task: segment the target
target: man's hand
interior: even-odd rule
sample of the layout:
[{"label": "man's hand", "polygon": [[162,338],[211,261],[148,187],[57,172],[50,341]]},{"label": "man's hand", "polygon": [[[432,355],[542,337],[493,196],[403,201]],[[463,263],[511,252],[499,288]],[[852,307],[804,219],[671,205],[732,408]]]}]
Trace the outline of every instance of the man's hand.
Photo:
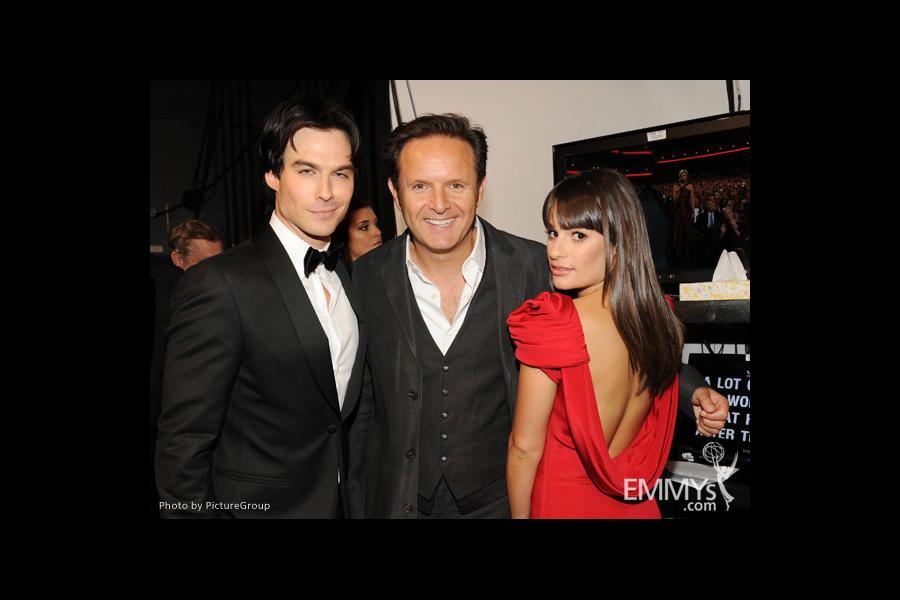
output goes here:
[{"label": "man's hand", "polygon": [[718,434],[727,422],[729,405],[727,398],[723,396],[711,388],[707,387],[700,387],[695,390],[692,397],[692,403],[698,430],[704,437],[712,437]]}]

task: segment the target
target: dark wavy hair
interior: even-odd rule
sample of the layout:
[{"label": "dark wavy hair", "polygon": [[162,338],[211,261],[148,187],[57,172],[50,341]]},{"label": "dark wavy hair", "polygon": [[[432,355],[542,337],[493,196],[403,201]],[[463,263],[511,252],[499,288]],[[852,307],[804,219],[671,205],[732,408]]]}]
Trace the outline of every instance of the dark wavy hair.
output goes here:
[{"label": "dark wavy hair", "polygon": [[352,270],[352,259],[351,259],[348,245],[349,239],[349,232],[353,213],[358,210],[364,208],[370,208],[375,211],[374,206],[366,201],[354,196],[351,201],[346,214],[344,218],[337,227],[331,237],[331,244],[335,246],[341,245],[341,258],[348,270]]},{"label": "dark wavy hair", "polygon": [[389,176],[395,187],[399,190],[399,156],[404,146],[411,141],[436,136],[443,136],[462,140],[470,145],[474,154],[478,185],[486,175],[486,167],[488,148],[485,134],[481,128],[472,125],[467,117],[451,113],[441,115],[426,114],[414,120],[399,126],[392,131],[385,143],[382,154],[387,163]]},{"label": "dark wavy hair", "polygon": [[543,206],[543,222],[550,229],[550,215],[555,215],[557,226],[563,229],[590,229],[603,234],[605,255],[603,296],[604,304],[608,300],[616,327],[628,350],[630,368],[640,374],[640,392],[647,388],[654,398],[672,384],[681,364],[684,327],[668,304],[658,281],[652,258],[646,224],[639,197],[630,181],[615,170],[602,169],[563,180],[548,193]]},{"label": "dark wavy hair", "polygon": [[360,146],[360,132],[351,114],[342,106],[335,101],[314,96],[303,96],[282,101],[265,118],[259,143],[262,160],[262,173],[271,171],[279,178],[284,168],[284,151],[288,143],[293,144],[293,136],[299,130],[306,127],[321,130],[337,129],[344,132],[348,137],[351,147],[352,162],[355,164]]}]

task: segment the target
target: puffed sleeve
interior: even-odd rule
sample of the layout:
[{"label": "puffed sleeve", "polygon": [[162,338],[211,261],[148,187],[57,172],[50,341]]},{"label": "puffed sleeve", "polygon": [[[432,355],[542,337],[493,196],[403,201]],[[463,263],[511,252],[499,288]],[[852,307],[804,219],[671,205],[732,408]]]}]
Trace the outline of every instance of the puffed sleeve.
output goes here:
[{"label": "puffed sleeve", "polygon": [[559,384],[559,369],[574,366],[589,361],[583,333],[572,299],[562,294],[550,292],[543,292],[534,298],[527,300],[517,309],[510,314],[507,320],[511,337],[517,346],[516,357],[522,364],[541,369]]}]

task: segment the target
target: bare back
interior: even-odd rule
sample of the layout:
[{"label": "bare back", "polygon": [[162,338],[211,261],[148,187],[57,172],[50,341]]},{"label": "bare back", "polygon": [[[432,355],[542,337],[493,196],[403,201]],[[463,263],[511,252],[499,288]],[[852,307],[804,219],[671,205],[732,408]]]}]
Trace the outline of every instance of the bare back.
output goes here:
[{"label": "bare back", "polygon": [[652,399],[647,389],[638,395],[639,381],[638,373],[630,373],[627,349],[615,326],[609,307],[600,306],[599,298],[592,296],[575,299],[574,304],[582,324],[588,353],[590,357],[589,367],[602,428],[611,458],[615,458],[629,446],[639,431],[650,408]]}]

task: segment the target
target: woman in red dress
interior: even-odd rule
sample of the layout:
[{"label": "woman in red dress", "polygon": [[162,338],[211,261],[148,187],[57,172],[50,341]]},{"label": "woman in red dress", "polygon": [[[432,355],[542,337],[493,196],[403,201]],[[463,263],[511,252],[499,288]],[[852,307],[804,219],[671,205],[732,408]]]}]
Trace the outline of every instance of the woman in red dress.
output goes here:
[{"label": "woman in red dress", "polygon": [[639,198],[629,180],[615,171],[604,169],[564,180],[550,191],[543,206],[543,219],[548,232],[547,250],[554,288],[577,296],[545,292],[526,302],[509,316],[508,323],[521,365],[517,404],[509,448],[507,472],[510,504],[513,518],[661,518],[651,493],[666,463],[673,436],[678,398],[678,374],[683,346],[683,327],[658,283],[651,256],[646,226]]}]

